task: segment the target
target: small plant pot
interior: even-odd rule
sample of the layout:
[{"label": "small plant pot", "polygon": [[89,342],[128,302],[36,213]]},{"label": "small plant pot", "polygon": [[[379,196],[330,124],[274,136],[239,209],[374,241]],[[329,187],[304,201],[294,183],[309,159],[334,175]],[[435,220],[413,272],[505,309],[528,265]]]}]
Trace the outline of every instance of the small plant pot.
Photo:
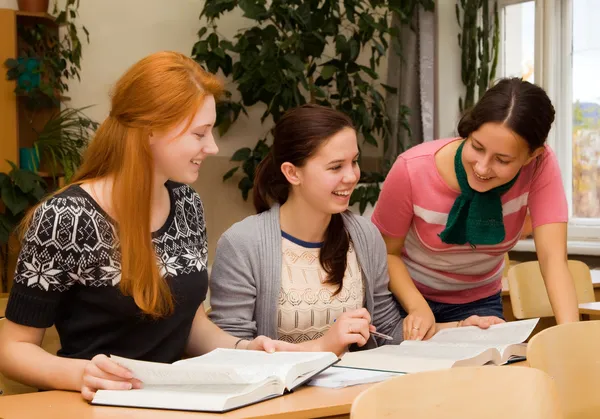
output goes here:
[{"label": "small plant pot", "polygon": [[47,13],[49,5],[49,0],[17,0],[19,11],[41,13]]},{"label": "small plant pot", "polygon": [[40,160],[38,152],[35,147],[25,148],[19,148],[19,156],[20,168],[34,172],[36,172],[39,170]]}]

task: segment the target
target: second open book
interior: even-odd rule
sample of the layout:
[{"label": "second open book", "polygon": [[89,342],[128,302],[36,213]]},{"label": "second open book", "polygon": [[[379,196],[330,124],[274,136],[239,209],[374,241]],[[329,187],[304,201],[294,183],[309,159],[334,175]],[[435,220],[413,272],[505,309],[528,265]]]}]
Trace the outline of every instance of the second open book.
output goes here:
[{"label": "second open book", "polygon": [[522,343],[528,338],[540,319],[531,319],[511,322],[494,325],[485,330],[472,326],[456,328],[443,329],[427,341],[405,341],[398,345],[387,345],[375,349],[348,353],[343,356],[341,361],[335,366],[395,372],[409,373],[463,366],[477,366],[487,364],[503,364],[515,357],[524,357],[526,353],[526,345]]}]

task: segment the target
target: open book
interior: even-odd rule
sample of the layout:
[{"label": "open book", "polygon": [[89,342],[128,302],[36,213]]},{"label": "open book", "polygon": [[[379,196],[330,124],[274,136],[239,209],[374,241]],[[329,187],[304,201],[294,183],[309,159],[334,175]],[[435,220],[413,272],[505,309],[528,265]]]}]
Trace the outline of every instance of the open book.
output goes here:
[{"label": "open book", "polygon": [[125,390],[97,390],[92,404],[216,412],[223,412],[282,395],[298,387],[339,360],[335,354],[327,352],[278,352],[270,354],[265,352],[227,349],[216,349],[208,354],[167,364],[139,361],[115,356],[111,356],[112,360],[132,371],[134,377],[142,381],[144,385],[143,389]]},{"label": "open book", "polygon": [[444,329],[439,332],[427,341],[405,341],[398,345],[388,345],[370,350],[346,353],[336,366],[373,370],[410,373],[464,366],[477,366],[487,364],[493,364],[498,365],[506,363],[515,357],[524,357],[526,353],[526,345],[522,343],[527,339],[535,327],[539,319],[531,319],[504,323],[492,326],[488,329],[484,330],[474,326]]}]

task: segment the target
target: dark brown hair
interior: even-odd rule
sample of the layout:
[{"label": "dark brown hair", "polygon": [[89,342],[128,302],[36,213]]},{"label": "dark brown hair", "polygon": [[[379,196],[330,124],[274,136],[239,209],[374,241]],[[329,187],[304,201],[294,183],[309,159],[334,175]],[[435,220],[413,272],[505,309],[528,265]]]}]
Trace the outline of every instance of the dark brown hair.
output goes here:
[{"label": "dark brown hair", "polygon": [[536,85],[518,78],[505,78],[499,80],[494,86],[487,90],[475,106],[463,115],[458,125],[458,133],[463,138],[467,138],[484,124],[489,122],[502,123],[525,140],[528,144],[529,151],[532,152],[544,145],[555,117],[555,111],[550,99],[544,90]]},{"label": "dark brown hair", "polygon": [[[285,113],[277,123],[273,131],[273,145],[269,153],[256,169],[253,194],[255,210],[259,213],[269,210],[273,202],[284,204],[288,198],[290,185],[281,170],[281,165],[287,161],[297,167],[302,167],[318,150],[325,143],[333,136],[345,128],[355,129],[351,120],[347,115],[333,109],[316,105],[309,104],[292,109]],[[346,267],[349,238],[343,222],[342,214],[333,214],[326,232],[324,241],[320,251],[320,263],[328,276],[328,282],[339,285],[335,294],[340,293]]]}]

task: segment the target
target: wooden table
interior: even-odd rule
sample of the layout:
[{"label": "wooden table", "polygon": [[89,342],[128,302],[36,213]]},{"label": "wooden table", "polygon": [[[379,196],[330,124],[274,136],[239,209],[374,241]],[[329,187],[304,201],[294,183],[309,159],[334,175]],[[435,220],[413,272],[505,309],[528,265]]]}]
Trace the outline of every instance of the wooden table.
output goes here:
[{"label": "wooden table", "polygon": [[323,418],[347,418],[353,401],[369,384],[339,389],[331,389],[312,387],[303,387],[290,394],[223,414],[214,414],[161,410],[112,407],[91,405],[82,399],[80,393],[60,391],[51,391],[9,396],[0,396],[0,418],[5,419],[118,419],[122,418],[133,419],[143,419],[216,418],[229,419],[266,418],[270,419]]},{"label": "wooden table", "polygon": [[[140,409],[90,405],[82,399],[79,393],[62,391],[50,391],[9,396],[0,396],[0,419],[154,419],[207,418],[238,419],[259,418],[280,419],[320,418],[337,419],[348,418],[354,398],[373,384],[366,384],[338,389],[331,389],[315,387],[303,387],[293,393],[223,414],[213,414],[164,410]],[[527,361],[509,364],[513,366],[528,366]]]},{"label": "wooden table", "polygon": [[592,302],[590,303],[583,303],[579,304],[579,312],[582,316],[582,318],[587,319],[589,319],[589,316],[600,316],[600,302]]}]

